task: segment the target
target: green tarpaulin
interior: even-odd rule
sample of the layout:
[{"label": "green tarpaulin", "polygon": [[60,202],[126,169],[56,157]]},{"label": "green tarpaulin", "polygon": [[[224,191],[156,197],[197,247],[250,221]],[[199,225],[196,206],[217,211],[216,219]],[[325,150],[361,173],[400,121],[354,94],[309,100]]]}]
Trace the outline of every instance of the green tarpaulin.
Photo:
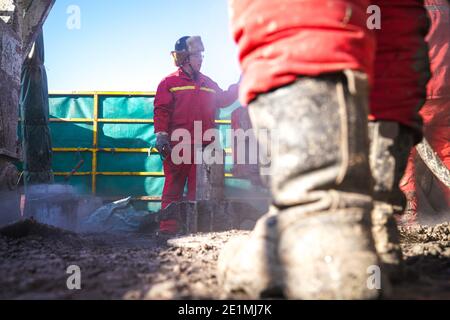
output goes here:
[{"label": "green tarpaulin", "polygon": [[[164,176],[127,176],[128,173],[150,172],[159,174],[163,172],[160,156],[155,153],[149,154],[145,152],[124,152],[120,149],[147,149],[155,144],[155,138],[152,120],[153,116],[153,104],[154,98],[152,94],[126,93],[88,93],[74,94],[56,94],[50,95],[49,106],[51,122],[50,126],[54,150],[53,157],[53,170],[55,174],[55,181],[61,183],[69,183],[77,188],[81,193],[91,193],[93,180],[90,174],[93,170],[94,130],[95,124],[93,120],[96,113],[98,117],[97,132],[96,174],[95,183],[96,195],[107,198],[142,197],[161,197],[164,180]],[[249,181],[227,177],[225,193],[227,197],[247,198],[253,195],[261,195],[261,190],[254,188]],[[218,124],[221,134],[221,139],[223,148],[231,148],[230,138],[225,132],[231,128],[230,123]],[[217,120],[230,120],[232,111],[239,107],[238,102],[227,108],[221,109],[217,116]],[[157,211],[160,207],[160,201],[137,201],[137,207]],[[226,158],[226,172],[230,172],[232,168],[232,157],[229,153]],[[81,162],[83,163],[77,170],[77,174],[66,180],[65,176]],[[124,119],[133,119],[126,123],[123,123]],[[98,111],[95,112],[96,101]],[[148,123],[138,123],[143,120]]]},{"label": "green tarpaulin", "polygon": [[53,179],[51,164],[52,152],[50,135],[48,123],[49,111],[49,107],[47,79],[44,63],[44,49],[43,34],[41,32],[37,39],[29,56],[26,58],[22,68],[21,83],[20,106],[21,116],[23,120],[21,127],[22,128],[23,146],[24,172],[23,177],[26,184],[34,184],[51,183]]}]

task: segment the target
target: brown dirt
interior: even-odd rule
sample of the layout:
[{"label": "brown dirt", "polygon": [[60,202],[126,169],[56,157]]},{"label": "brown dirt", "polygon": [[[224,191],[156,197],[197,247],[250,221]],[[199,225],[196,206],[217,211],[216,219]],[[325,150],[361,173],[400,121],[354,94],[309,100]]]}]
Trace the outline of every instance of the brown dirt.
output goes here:
[{"label": "brown dirt", "polygon": [[410,299],[450,299],[450,224],[447,222],[433,227],[421,226],[410,228],[400,228],[402,247],[405,263],[405,276],[403,282],[395,287],[395,298]]},{"label": "brown dirt", "polygon": [[[172,241],[170,246],[158,246],[154,235],[123,235],[89,234],[79,235],[25,220],[9,228],[0,230],[0,299],[219,299],[223,297],[215,275],[215,267],[220,248],[231,237],[248,232],[234,231],[196,235],[188,239]],[[450,299],[450,224],[443,224],[433,228],[401,229],[406,270],[404,280],[394,286],[393,297],[408,299]],[[78,265],[81,269],[81,290],[68,290],[66,284],[69,275],[65,272],[69,265]]]}]

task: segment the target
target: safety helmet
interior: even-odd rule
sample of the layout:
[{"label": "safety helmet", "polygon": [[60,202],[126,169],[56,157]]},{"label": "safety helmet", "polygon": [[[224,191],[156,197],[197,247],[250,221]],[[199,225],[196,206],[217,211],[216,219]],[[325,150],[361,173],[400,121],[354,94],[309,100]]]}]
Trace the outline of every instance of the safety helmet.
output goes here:
[{"label": "safety helmet", "polygon": [[179,39],[175,44],[175,50],[171,52],[175,65],[179,67],[185,64],[189,56],[189,55],[205,51],[204,50],[204,47],[200,36],[184,36]]},{"label": "safety helmet", "polygon": [[190,36],[184,36],[177,40],[176,44],[175,42],[175,46],[174,50],[177,51],[181,51],[188,50],[187,43],[186,43]]}]

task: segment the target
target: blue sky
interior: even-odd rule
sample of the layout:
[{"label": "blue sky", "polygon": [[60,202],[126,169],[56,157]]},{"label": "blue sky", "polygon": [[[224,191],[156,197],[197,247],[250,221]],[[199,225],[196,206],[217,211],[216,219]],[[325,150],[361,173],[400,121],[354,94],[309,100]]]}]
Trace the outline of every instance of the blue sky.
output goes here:
[{"label": "blue sky", "polygon": [[[238,80],[240,73],[237,57],[237,48],[231,37],[227,12],[227,0],[57,0],[44,26],[46,65],[50,91],[74,90],[121,91],[154,91],[162,78],[175,70],[170,54],[177,39],[185,35],[201,35],[205,46],[205,56],[202,72],[212,78],[224,89]],[[73,11],[68,12],[69,6],[77,6],[80,11],[80,29],[69,29],[66,22],[73,21]]]}]

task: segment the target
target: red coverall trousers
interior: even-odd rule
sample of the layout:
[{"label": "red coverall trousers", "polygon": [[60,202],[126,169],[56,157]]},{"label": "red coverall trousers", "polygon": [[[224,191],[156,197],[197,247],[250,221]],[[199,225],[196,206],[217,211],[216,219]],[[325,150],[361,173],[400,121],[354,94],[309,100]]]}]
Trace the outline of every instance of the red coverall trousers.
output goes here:
[{"label": "red coverall trousers", "polygon": [[[450,3],[446,0],[425,0],[425,5],[431,20],[431,27],[427,39],[429,46],[429,54],[432,76],[427,87],[427,100],[420,112],[424,122],[424,136],[445,166],[450,170]],[[408,214],[402,218],[402,222],[412,224],[417,223],[417,210],[419,206],[420,198],[418,198],[416,181],[415,162],[418,156],[417,152],[414,148],[409,159],[405,174],[400,185],[408,200]],[[450,190],[443,185],[443,193],[446,198],[447,204],[450,205]]]}]

